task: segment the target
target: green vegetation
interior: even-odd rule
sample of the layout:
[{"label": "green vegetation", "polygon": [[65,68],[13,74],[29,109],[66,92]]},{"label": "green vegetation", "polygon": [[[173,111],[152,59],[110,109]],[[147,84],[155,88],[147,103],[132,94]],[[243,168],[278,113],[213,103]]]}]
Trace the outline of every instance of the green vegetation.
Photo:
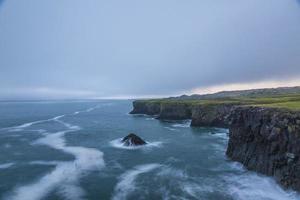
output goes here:
[{"label": "green vegetation", "polygon": [[266,96],[252,97],[254,96],[248,97],[233,97],[209,99],[185,99],[175,98],[157,99],[143,100],[139,100],[142,102],[154,103],[171,104],[175,104],[198,105],[243,105],[267,107],[283,108],[293,110],[300,110],[300,94],[292,94],[288,95],[280,95]]}]

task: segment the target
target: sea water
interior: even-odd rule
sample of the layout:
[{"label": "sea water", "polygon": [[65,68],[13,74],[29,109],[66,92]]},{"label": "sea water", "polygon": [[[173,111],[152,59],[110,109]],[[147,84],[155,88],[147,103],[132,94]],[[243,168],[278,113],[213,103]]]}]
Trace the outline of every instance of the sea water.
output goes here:
[{"label": "sea water", "polygon": [[[225,154],[228,138],[228,130],[216,128],[190,128],[190,121],[160,121],[150,116],[128,114],[132,108],[132,102],[128,100],[116,100],[112,101],[51,101],[19,102],[0,102],[0,198],[6,200],[35,200],[39,199],[54,200],[66,199],[71,200],[87,199],[92,200],[111,199],[115,200],[128,199],[188,199],[221,200],[290,200],[300,199],[299,193],[282,189],[272,178],[248,171],[238,163],[230,161]],[[121,144],[120,139],[130,133],[135,133],[149,143],[144,147],[125,147]]]}]

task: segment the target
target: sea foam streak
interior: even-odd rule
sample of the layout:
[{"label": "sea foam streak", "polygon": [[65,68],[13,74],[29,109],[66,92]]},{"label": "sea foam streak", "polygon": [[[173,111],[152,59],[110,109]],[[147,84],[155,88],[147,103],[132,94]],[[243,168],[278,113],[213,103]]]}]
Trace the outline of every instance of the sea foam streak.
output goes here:
[{"label": "sea foam streak", "polygon": [[3,163],[5,164],[0,164],[0,169],[5,169],[9,168],[15,164],[13,163]]},{"label": "sea foam streak", "polygon": [[136,187],[135,182],[138,176],[138,175],[149,172],[161,166],[163,166],[162,165],[154,163],[155,164],[148,164],[136,166],[135,168],[126,172],[120,176],[119,180],[120,180],[117,184],[114,190],[113,200],[119,200],[126,199],[126,198],[130,193],[134,191]]},{"label": "sea foam streak", "polygon": [[[56,164],[55,169],[51,172],[47,174],[37,181],[28,185],[18,187],[5,199],[14,200],[21,200],[26,199],[35,200],[42,199],[48,195],[52,191],[56,189],[58,190],[58,193],[66,199],[82,199],[84,195],[84,191],[78,186],[79,179],[87,172],[94,170],[98,170],[105,166],[102,152],[96,149],[82,147],[70,146],[66,146],[64,136],[66,133],[80,130],[80,127],[67,123],[61,120],[58,120],[62,117],[56,117],[51,119],[64,125],[68,130],[61,131],[54,133],[47,133],[45,137],[39,139],[33,144],[38,145],[46,145],[73,155],[75,156],[75,160],[70,162],[61,162],[57,163],[53,162],[50,164]],[[40,162],[30,164],[45,164]]]},{"label": "sea foam streak", "polygon": [[89,108],[85,110],[79,111],[74,112],[73,114],[69,114],[56,116],[52,118],[48,119],[35,121],[22,124],[23,125],[14,126],[10,127],[2,128],[0,130],[6,130],[10,132],[15,132],[22,131],[26,128],[30,127],[30,126],[34,125],[51,121],[56,121],[68,115],[76,115],[85,112],[90,112],[96,109],[101,107],[102,106],[98,105],[97,106]]}]

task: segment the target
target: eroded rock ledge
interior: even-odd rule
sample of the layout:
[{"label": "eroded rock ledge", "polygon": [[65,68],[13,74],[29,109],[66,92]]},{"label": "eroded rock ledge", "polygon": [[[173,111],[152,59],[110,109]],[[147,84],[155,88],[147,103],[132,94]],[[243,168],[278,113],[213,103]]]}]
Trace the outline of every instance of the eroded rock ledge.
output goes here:
[{"label": "eroded rock ledge", "polygon": [[176,102],[167,104],[156,102],[136,101],[132,104],[134,108],[131,114],[140,114],[157,115],[159,119],[173,120],[184,119],[192,119],[191,126],[203,126],[224,127],[229,128],[229,141],[226,155],[234,161],[240,162],[247,168],[273,177],[285,187],[294,189],[300,192],[300,113],[280,109],[245,106],[241,106],[234,104],[222,104],[196,105]]}]

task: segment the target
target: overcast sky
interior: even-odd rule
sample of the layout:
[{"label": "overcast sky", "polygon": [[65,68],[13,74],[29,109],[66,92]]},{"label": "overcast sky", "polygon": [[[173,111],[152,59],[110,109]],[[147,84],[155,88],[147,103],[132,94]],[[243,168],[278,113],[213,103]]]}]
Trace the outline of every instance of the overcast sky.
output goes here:
[{"label": "overcast sky", "polygon": [[0,99],[61,98],[122,97],[131,97],[169,95],[204,91],[208,88],[230,85],[244,85],[267,82],[284,84],[292,82],[300,85],[300,2],[295,0],[102,0],[0,0]]}]

